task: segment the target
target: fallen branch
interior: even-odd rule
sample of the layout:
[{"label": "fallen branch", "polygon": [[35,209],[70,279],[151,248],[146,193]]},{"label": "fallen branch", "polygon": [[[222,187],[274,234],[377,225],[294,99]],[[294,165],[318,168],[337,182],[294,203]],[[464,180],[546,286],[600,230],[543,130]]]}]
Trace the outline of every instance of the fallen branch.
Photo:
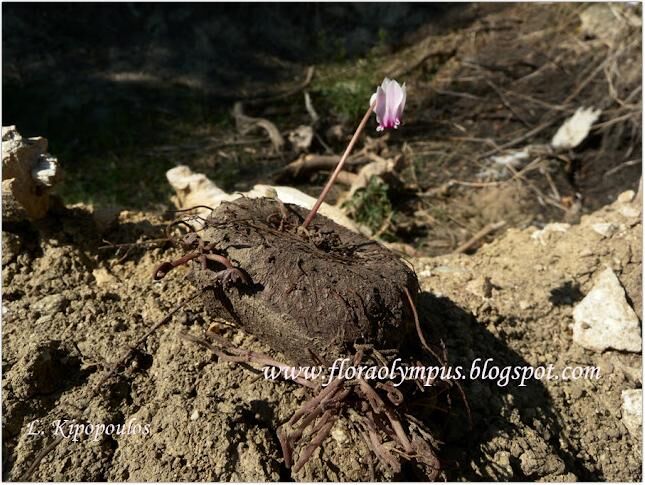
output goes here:
[{"label": "fallen branch", "polygon": [[237,129],[242,135],[246,135],[255,129],[260,128],[267,132],[272,144],[274,151],[277,153],[281,152],[285,142],[278,128],[270,121],[264,118],[257,118],[248,116],[243,113],[243,107],[241,102],[235,102],[232,113],[235,120]]},{"label": "fallen branch", "polygon": [[609,170],[603,174],[603,178],[611,175],[625,168],[642,163],[642,159],[635,159],[633,160],[629,160],[620,164],[617,166]]},{"label": "fallen branch", "polygon": [[[288,178],[295,178],[304,177],[313,172],[332,170],[338,163],[339,157],[335,155],[322,155],[311,154],[307,155],[303,155],[280,170],[276,177],[278,181]],[[368,162],[369,158],[361,151],[350,157],[347,162],[349,166],[362,164]]]},{"label": "fallen branch", "polygon": [[454,250],[455,253],[463,253],[467,251],[477,244],[481,240],[490,234],[494,232],[504,226],[507,222],[502,220],[495,223],[488,224],[467,241]]},{"label": "fallen branch", "polygon": [[475,161],[483,160],[504,150],[515,146],[523,142],[540,133],[554,124],[561,118],[558,116],[544,122],[531,130],[520,136],[508,142],[498,146],[498,147],[476,157]]}]

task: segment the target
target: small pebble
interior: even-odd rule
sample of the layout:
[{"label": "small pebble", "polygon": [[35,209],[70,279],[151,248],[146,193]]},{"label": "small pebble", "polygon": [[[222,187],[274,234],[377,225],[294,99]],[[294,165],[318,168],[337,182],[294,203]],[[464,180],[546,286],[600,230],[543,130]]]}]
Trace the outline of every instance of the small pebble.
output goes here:
[{"label": "small pebble", "polygon": [[629,190],[622,193],[617,197],[617,201],[620,203],[631,203],[635,196],[635,192],[633,190]]},{"label": "small pebble", "polygon": [[531,239],[535,240],[539,242],[543,245],[546,245],[548,239],[550,234],[559,233],[563,233],[567,232],[571,228],[570,224],[566,223],[548,223],[543,229],[534,231],[531,235]]},{"label": "small pebble", "polygon": [[339,426],[336,426],[332,429],[331,434],[332,438],[339,444],[342,444],[349,440],[347,434],[343,428]]},{"label": "small pebble", "polygon": [[112,283],[116,281],[115,277],[109,273],[107,269],[103,268],[97,268],[92,271],[92,274],[97,285],[100,286],[106,285]]},{"label": "small pebble", "polygon": [[622,402],[622,419],[623,423],[628,430],[630,434],[636,438],[641,438],[642,424],[642,389],[636,389],[632,390],[625,390],[621,392]]},{"label": "small pebble", "polygon": [[604,223],[597,223],[592,225],[592,228],[595,232],[604,237],[608,237],[612,236],[616,232],[618,228],[615,224],[603,222]]},{"label": "small pebble", "polygon": [[580,386],[573,384],[570,390],[570,396],[572,400],[576,401],[581,397],[583,396],[584,390]]},{"label": "small pebble", "polygon": [[636,218],[640,216],[641,214],[640,210],[632,206],[626,205],[627,206],[623,206],[620,210],[620,213],[624,216],[628,218]]},{"label": "small pebble", "polygon": [[68,301],[65,297],[59,294],[51,294],[53,295],[48,295],[42,298],[33,305],[34,309],[44,315],[52,315],[62,310],[65,305]]}]

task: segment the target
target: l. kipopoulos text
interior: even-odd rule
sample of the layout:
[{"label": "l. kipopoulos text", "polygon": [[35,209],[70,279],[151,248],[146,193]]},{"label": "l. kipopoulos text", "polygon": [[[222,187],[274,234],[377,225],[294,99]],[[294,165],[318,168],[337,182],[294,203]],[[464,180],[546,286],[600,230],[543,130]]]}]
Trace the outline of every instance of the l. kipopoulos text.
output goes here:
[{"label": "l. kipopoulos text", "polygon": [[564,381],[581,379],[598,380],[601,376],[599,368],[591,366],[566,366],[558,369],[552,364],[537,366],[522,365],[512,366],[498,366],[492,358],[485,359],[475,358],[469,367],[459,366],[410,366],[403,364],[400,358],[395,359],[392,363],[386,366],[360,365],[352,365],[349,358],[338,358],[330,367],[317,366],[283,367],[267,366],[262,369],[266,380],[284,379],[289,380],[305,379],[314,381],[321,380],[323,388],[338,378],[350,381],[355,379],[374,380],[389,380],[397,387],[407,380],[417,381],[426,386],[432,386],[436,381],[459,380],[483,380],[494,381],[500,388],[513,384],[523,388],[532,380]]},{"label": "l. kipopoulos text", "polygon": [[45,430],[49,427],[52,436],[58,437],[75,442],[85,438],[97,441],[106,436],[129,435],[139,435],[146,436],[150,434],[151,430],[151,425],[146,423],[140,423],[134,418],[122,423],[115,424],[105,423],[80,423],[73,420],[58,419],[49,423],[43,423],[38,419],[31,421],[28,425],[27,436],[41,436],[45,434]]}]

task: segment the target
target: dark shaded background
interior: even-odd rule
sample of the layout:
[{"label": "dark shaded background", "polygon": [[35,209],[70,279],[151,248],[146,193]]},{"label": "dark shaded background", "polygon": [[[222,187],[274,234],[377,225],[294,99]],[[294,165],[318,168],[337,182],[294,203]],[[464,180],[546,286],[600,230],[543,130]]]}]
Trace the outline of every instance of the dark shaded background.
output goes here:
[{"label": "dark shaded background", "polygon": [[[302,73],[298,66],[352,58],[362,55],[379,42],[394,48],[404,43],[419,26],[429,22],[441,31],[444,19],[463,7],[439,4],[371,3],[351,4],[266,4],[3,4],[4,124],[17,124],[25,134],[49,136],[54,146],[70,137],[69,120],[73,116],[74,123],[107,124],[120,122],[118,101],[130,101],[130,117],[142,116],[156,96],[168,96],[159,105],[166,106],[175,98],[190,94],[221,98],[234,98],[242,89],[290,79]],[[114,142],[121,142],[122,134],[115,134]]]},{"label": "dark shaded background", "polygon": [[3,126],[15,124],[23,136],[44,136],[50,141],[50,151],[60,158],[69,175],[61,191],[67,202],[105,202],[141,208],[165,199],[168,192],[163,173],[174,164],[169,160],[148,158],[146,150],[161,143],[183,143],[207,123],[230,123],[229,111],[234,100],[260,94],[279,82],[293,82],[302,76],[306,65],[330,62],[351,62],[377,46],[382,50],[392,50],[412,41],[420,26],[440,32],[472,20],[475,15],[464,5],[387,3],[217,4],[73,4],[3,3]]}]

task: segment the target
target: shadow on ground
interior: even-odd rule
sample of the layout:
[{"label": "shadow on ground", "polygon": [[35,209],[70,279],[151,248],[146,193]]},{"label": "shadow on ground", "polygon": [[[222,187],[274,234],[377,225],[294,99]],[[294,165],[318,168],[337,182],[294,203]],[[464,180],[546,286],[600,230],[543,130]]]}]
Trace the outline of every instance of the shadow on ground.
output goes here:
[{"label": "shadow on ground", "polygon": [[[498,386],[498,380],[470,379],[468,375],[475,359],[495,359],[491,364],[501,368],[507,366],[530,366],[521,356],[489,332],[469,313],[447,298],[424,292],[419,295],[417,304],[427,340],[445,342],[450,366],[463,366],[467,377],[461,382],[469,403],[472,420],[472,429],[458,393],[453,392],[453,410],[444,423],[444,446],[441,451],[447,477],[451,481],[491,481],[553,479],[572,472],[579,480],[599,479],[590,475],[576,458],[577,451],[570,446],[565,450],[559,441],[562,434],[561,418],[555,410],[545,387],[539,380],[530,379],[523,388],[513,381],[506,386]],[[483,368],[481,361],[475,367]],[[526,462],[537,460],[536,464]],[[497,444],[495,437],[501,438]]]}]

